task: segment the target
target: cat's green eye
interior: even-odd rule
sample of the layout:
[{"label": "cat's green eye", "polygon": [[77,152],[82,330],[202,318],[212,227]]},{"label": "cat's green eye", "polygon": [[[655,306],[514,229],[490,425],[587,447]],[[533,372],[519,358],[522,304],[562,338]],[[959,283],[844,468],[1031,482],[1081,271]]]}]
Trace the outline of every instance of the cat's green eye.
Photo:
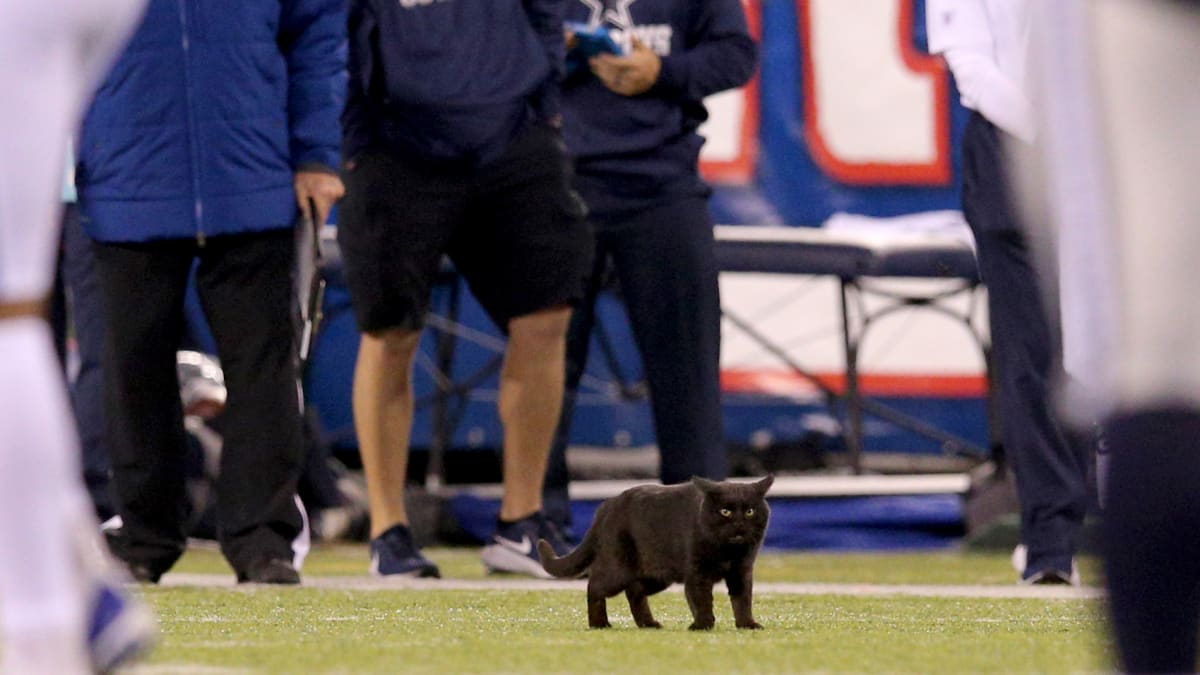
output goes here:
[{"label": "cat's green eye", "polygon": [[726,508],[722,508],[719,512],[722,516],[728,518],[732,516],[732,512],[730,509]]},{"label": "cat's green eye", "polygon": [[748,517],[752,517],[755,513],[755,509],[751,508],[750,508],[745,511],[745,515]]}]

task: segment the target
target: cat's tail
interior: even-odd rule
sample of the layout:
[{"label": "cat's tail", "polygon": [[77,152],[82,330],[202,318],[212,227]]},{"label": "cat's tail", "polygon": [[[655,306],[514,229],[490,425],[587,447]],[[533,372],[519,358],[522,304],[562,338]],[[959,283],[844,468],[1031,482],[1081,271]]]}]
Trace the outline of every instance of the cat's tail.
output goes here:
[{"label": "cat's tail", "polygon": [[561,557],[557,556],[550,544],[544,538],[538,541],[538,552],[543,568],[554,577],[563,578],[572,578],[581,576],[591,564],[595,556],[595,542],[594,527],[587,532],[581,543],[569,553]]}]

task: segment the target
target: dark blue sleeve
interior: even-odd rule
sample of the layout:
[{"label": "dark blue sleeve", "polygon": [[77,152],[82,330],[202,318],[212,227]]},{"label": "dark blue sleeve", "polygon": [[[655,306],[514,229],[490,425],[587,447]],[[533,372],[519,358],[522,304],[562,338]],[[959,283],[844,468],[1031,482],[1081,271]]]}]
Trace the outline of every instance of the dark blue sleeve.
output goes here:
[{"label": "dark blue sleeve", "polygon": [[751,36],[741,0],[696,0],[696,8],[690,13],[690,25],[686,27],[685,48],[684,53],[674,53],[662,58],[662,67],[656,87],[660,91],[692,101],[699,101],[709,95],[746,84],[754,74],[758,57],[757,45]]},{"label": "dark blue sleeve", "polygon": [[371,143],[376,123],[378,102],[371,99],[370,93],[374,70],[373,55],[378,28],[376,20],[367,0],[351,0],[348,18],[349,45],[348,70],[349,77],[345,109],[342,115],[343,141],[343,156],[349,162]]},{"label": "dark blue sleeve", "polygon": [[565,10],[565,0],[523,0],[524,7],[529,19],[543,46],[551,67],[550,75],[535,94],[534,105],[539,119],[558,125],[561,119],[561,82],[565,75],[565,61],[566,53],[564,29],[563,25]]},{"label": "dark blue sleeve", "polygon": [[282,4],[279,43],[288,65],[289,80],[288,103],[291,160],[294,168],[317,163],[336,171],[339,165],[341,140],[339,120],[345,103],[347,46],[345,0],[285,0]]}]

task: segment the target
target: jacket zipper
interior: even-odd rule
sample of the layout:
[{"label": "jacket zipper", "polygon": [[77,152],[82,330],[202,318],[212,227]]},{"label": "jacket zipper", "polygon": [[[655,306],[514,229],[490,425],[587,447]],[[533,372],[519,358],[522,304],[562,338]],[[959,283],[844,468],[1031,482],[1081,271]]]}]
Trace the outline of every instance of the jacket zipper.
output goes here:
[{"label": "jacket zipper", "polygon": [[203,219],[203,204],[200,196],[199,161],[197,154],[197,143],[194,117],[192,108],[194,97],[190,75],[190,44],[187,7],[187,0],[178,0],[184,57],[183,72],[185,88],[185,113],[187,117],[188,136],[194,199],[194,212],[197,246],[205,247],[205,235]]}]

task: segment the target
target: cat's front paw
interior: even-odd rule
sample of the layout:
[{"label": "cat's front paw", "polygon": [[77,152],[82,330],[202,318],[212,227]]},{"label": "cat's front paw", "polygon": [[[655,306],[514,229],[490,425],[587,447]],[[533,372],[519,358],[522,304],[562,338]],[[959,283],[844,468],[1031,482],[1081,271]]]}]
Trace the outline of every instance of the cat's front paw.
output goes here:
[{"label": "cat's front paw", "polygon": [[705,622],[695,621],[687,628],[692,631],[711,630],[715,627],[713,622]]},{"label": "cat's front paw", "polygon": [[655,620],[639,624],[639,628],[658,629],[662,629],[662,624]]},{"label": "cat's front paw", "polygon": [[739,629],[743,629],[760,630],[764,628],[763,626],[756,621],[753,620],[747,623],[737,623],[736,626]]},{"label": "cat's front paw", "polygon": [[611,627],[611,622],[605,621],[601,623],[589,623],[589,629],[606,629]]}]

